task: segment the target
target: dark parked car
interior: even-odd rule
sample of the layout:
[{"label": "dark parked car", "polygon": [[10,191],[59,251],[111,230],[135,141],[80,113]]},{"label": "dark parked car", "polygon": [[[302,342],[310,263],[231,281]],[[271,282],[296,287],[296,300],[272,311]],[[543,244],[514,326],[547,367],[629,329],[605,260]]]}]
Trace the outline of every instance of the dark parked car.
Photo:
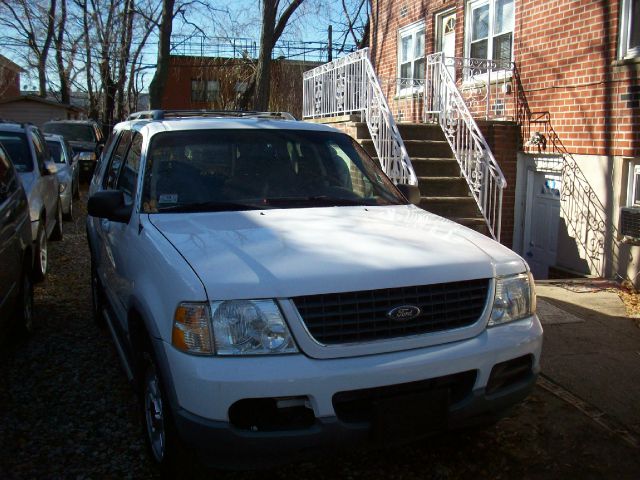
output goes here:
[{"label": "dark parked car", "polygon": [[4,148],[0,145],[0,257],[1,261],[0,276],[0,339],[4,339],[5,334],[10,326],[16,326],[22,331],[26,333],[30,332],[33,324],[32,319],[33,291],[32,271],[33,255],[31,233],[31,225],[27,197],[19,179],[17,173]]},{"label": "dark parked car", "polygon": [[96,163],[101,153],[106,140],[98,123],[92,120],[58,120],[48,122],[43,125],[43,132],[62,135],[69,143],[77,155],[76,159],[80,164],[80,172],[82,177],[89,178],[93,175]]},{"label": "dark parked car", "polygon": [[34,266],[35,280],[42,280],[46,275],[48,267],[48,239],[55,240],[61,240],[63,235],[62,212],[62,207],[59,194],[59,182],[56,175],[57,169],[56,165],[51,158],[51,154],[39,128],[31,124],[8,122],[0,122],[0,143],[5,149],[19,176],[22,185],[27,195],[31,218],[32,237],[34,244],[34,252],[35,262]]}]

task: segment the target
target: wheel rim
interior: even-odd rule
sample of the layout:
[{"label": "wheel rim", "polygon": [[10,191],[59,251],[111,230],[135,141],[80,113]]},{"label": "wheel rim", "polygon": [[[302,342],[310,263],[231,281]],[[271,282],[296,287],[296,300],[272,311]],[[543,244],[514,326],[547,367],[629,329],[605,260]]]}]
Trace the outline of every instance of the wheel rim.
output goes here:
[{"label": "wheel rim", "polygon": [[32,285],[29,276],[25,274],[25,278],[23,284],[23,318],[25,330],[29,332],[33,330],[33,302]]},{"label": "wheel rim", "polygon": [[147,432],[152,452],[156,461],[160,462],[163,460],[165,452],[165,435],[163,407],[159,384],[159,380],[154,369],[148,374],[145,389],[145,419]]},{"label": "wheel rim", "polygon": [[46,274],[48,265],[48,255],[47,248],[48,250],[46,235],[43,228],[40,232],[39,243],[40,272],[42,275]]}]

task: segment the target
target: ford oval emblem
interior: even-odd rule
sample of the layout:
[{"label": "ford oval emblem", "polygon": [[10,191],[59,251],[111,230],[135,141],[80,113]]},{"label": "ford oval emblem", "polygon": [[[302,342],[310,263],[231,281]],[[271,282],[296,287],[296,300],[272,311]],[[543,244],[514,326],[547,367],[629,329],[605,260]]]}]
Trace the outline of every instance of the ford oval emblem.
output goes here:
[{"label": "ford oval emblem", "polygon": [[392,309],[387,313],[387,317],[397,321],[407,321],[415,318],[420,315],[421,311],[419,307],[414,306],[410,305],[402,305],[404,306],[399,306]]}]

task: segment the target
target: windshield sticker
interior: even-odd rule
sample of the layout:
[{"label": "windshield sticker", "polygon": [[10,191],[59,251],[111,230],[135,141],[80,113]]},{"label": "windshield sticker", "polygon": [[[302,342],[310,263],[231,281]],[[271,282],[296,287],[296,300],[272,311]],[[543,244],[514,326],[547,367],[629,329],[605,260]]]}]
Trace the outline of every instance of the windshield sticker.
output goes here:
[{"label": "windshield sticker", "polygon": [[163,203],[177,203],[178,201],[178,194],[161,194],[159,197],[158,203],[162,204]]}]

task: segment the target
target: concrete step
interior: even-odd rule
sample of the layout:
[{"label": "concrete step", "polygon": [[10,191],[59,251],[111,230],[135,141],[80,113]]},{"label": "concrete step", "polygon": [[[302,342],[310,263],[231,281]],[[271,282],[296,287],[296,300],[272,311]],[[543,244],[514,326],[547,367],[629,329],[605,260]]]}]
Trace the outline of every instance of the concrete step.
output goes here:
[{"label": "concrete step", "polygon": [[460,175],[460,167],[456,160],[451,158],[425,157],[411,157],[412,164],[417,176],[438,177],[455,177]]},{"label": "concrete step", "polygon": [[[439,125],[429,124],[405,123],[398,123],[397,126],[403,141],[408,140],[429,140],[444,141],[446,140],[442,131]],[[370,134],[367,126],[365,122],[356,122],[352,125],[356,128],[356,134],[355,138],[359,140],[370,139]]]},{"label": "concrete step", "polygon": [[423,196],[444,197],[448,196],[459,197],[467,196],[469,193],[469,188],[465,179],[460,177],[426,176],[418,176],[420,190]]},{"label": "concrete step", "polygon": [[401,123],[398,123],[397,126],[403,140],[426,140],[447,141],[440,126],[436,124]]},{"label": "concrete step", "polygon": [[[454,157],[449,145],[446,141],[424,140],[404,140],[405,147],[410,158],[419,157],[455,158]],[[372,156],[376,156],[375,148],[372,140],[360,140],[359,142],[366,151]]]},{"label": "concrete step", "polygon": [[481,233],[485,235],[489,235],[489,230],[485,220],[483,217],[455,217],[449,219],[451,220]]},{"label": "concrete step", "polygon": [[473,197],[469,196],[454,197],[452,196],[444,196],[440,197],[434,196],[421,197],[420,207],[428,211],[447,218],[474,218],[480,216],[478,207]]}]

